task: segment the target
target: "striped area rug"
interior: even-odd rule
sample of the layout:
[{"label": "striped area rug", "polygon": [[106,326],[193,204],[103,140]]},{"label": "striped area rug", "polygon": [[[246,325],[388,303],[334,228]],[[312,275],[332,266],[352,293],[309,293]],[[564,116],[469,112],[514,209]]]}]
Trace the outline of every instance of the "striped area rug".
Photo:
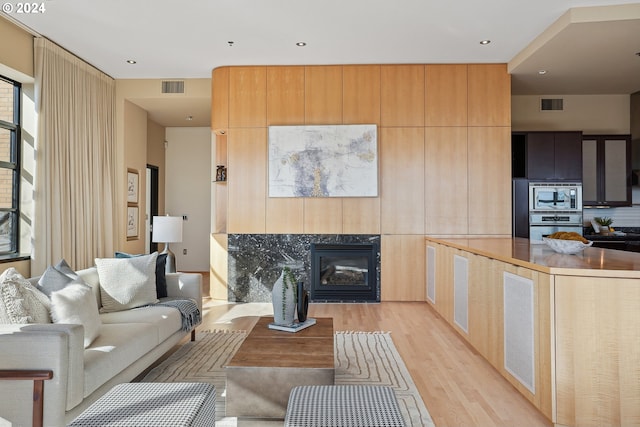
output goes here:
[{"label": "striped area rug", "polygon": [[[335,357],[336,363],[335,384],[353,384],[386,385],[394,388],[407,425],[434,427],[433,422],[402,359],[394,345],[390,333],[376,332],[372,333],[358,332],[335,332]],[[198,333],[196,341],[186,343],[158,366],[148,373],[142,381],[159,382],[206,382],[214,384],[217,390],[216,407],[216,425],[228,427],[237,425],[234,417],[225,417],[225,365],[236,351],[246,336],[246,332],[236,331],[207,331]]]}]

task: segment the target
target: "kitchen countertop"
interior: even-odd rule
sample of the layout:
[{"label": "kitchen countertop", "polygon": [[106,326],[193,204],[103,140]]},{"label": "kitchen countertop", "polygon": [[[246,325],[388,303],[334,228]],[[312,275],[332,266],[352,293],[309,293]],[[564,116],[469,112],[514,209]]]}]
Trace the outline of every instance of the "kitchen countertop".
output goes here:
[{"label": "kitchen countertop", "polygon": [[640,278],[640,253],[614,250],[610,249],[589,247],[577,254],[558,254],[543,243],[531,243],[530,239],[518,238],[439,238],[426,237],[427,242],[431,241],[487,257],[549,274],[554,274],[578,276]]}]

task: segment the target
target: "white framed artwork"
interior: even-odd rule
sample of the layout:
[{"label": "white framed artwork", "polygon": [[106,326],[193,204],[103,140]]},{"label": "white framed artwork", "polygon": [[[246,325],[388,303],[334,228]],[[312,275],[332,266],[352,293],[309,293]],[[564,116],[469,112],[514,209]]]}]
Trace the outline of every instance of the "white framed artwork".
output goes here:
[{"label": "white framed artwork", "polygon": [[138,203],[139,183],[138,174],[137,170],[132,169],[128,169],[127,174],[127,203]]}]

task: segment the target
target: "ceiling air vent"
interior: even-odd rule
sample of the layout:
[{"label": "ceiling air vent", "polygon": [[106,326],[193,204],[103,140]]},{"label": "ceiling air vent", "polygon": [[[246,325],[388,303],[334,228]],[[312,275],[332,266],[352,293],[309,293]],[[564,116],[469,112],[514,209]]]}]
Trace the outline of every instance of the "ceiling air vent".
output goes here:
[{"label": "ceiling air vent", "polygon": [[563,111],[563,99],[561,98],[551,99],[553,98],[541,98],[541,100],[540,107],[541,111]]},{"label": "ceiling air vent", "polygon": [[162,81],[162,93],[165,94],[180,94],[184,93],[184,81]]}]

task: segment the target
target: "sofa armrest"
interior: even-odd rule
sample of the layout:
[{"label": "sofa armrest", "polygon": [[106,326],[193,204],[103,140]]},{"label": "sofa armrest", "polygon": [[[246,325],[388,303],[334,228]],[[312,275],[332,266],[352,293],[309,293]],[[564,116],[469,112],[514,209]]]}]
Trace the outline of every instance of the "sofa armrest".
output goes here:
[{"label": "sofa armrest", "polygon": [[173,297],[192,298],[196,303],[202,315],[202,274],[198,273],[192,273],[178,272],[176,273],[166,273],[167,289],[167,293],[169,297]]},{"label": "sofa armrest", "polygon": [[[2,368],[14,370],[51,370],[53,375],[51,380],[46,381],[44,388],[44,424],[48,426],[65,425],[65,412],[83,401],[84,387],[84,329],[82,325],[57,324],[24,324],[22,325],[0,325],[0,353],[2,357]],[[10,421],[15,425],[32,425],[32,401],[29,397],[33,390],[29,382],[14,380],[0,381],[0,416]]]}]

